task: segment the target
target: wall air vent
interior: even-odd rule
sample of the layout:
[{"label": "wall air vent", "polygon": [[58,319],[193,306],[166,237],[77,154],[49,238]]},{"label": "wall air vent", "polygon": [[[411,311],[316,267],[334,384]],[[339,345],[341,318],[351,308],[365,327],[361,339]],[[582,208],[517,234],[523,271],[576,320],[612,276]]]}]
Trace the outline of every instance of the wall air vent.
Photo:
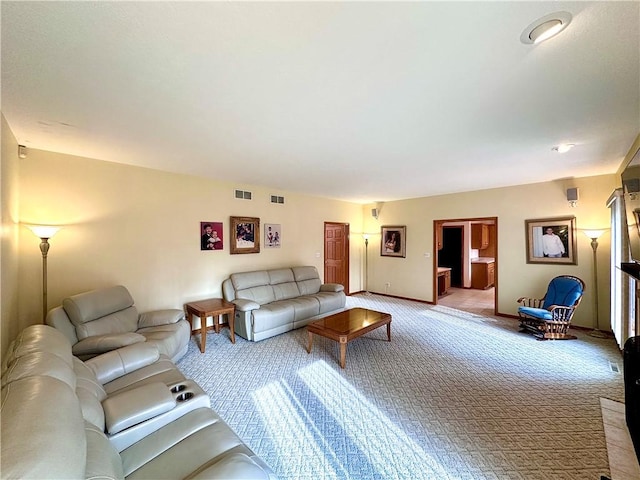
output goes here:
[{"label": "wall air vent", "polygon": [[248,191],[239,190],[235,190],[235,198],[238,199],[252,200],[252,192]]},{"label": "wall air vent", "polygon": [[283,196],[272,195],[270,196],[271,200],[271,203],[280,204],[284,204],[285,202],[285,200]]}]

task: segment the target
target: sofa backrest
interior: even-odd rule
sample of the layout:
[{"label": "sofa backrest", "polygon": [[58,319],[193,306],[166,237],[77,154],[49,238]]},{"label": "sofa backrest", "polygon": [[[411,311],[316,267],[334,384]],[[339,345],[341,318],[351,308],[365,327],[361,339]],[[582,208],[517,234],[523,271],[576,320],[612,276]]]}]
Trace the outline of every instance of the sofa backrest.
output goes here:
[{"label": "sofa backrest", "polygon": [[233,274],[230,276],[231,282],[235,290],[235,298],[252,300],[261,305],[275,301],[275,296],[270,281],[268,273],[265,269],[260,271],[246,272]]},{"label": "sofa backrest", "polygon": [[284,269],[268,270],[269,282],[273,289],[276,300],[283,300],[293,298],[300,296],[300,292],[297,284],[294,278],[293,272],[291,268],[282,268]]},{"label": "sofa backrest", "polygon": [[319,293],[321,282],[317,269],[313,266],[303,266],[301,267],[285,268],[237,273],[232,274],[223,284],[223,292],[226,300],[245,299],[254,301],[262,305],[278,300],[283,300],[305,295]]},{"label": "sofa backrest", "polygon": [[317,269],[313,266],[304,266],[300,267],[293,267],[292,270],[300,292],[303,295],[315,294],[319,292],[321,283]]},{"label": "sofa backrest", "polygon": [[123,286],[115,286],[74,295],[64,299],[62,305],[71,322],[75,327],[77,338],[82,340],[88,337],[116,333],[136,332],[139,315],[134,305],[134,301],[127,289]]}]

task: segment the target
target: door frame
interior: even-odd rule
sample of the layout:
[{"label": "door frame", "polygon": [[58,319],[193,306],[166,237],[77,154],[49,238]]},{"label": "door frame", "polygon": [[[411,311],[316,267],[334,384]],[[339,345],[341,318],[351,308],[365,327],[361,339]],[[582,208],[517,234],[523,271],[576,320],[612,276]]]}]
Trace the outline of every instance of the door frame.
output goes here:
[{"label": "door frame", "polygon": [[442,240],[439,238],[439,228],[446,223],[471,222],[493,221],[495,228],[495,254],[494,258],[495,262],[494,279],[494,315],[499,316],[498,307],[498,271],[499,253],[498,230],[498,217],[474,217],[470,218],[442,219],[433,220],[433,231],[434,235],[433,246],[433,268],[432,272],[433,300],[434,305],[438,305],[437,285],[438,253],[438,242]]}]

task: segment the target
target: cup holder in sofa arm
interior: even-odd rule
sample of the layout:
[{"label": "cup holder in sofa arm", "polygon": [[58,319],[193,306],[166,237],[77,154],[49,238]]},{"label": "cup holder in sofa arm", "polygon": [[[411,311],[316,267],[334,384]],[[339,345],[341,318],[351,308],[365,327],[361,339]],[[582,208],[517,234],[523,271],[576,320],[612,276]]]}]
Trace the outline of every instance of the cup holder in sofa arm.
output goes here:
[{"label": "cup holder in sofa arm", "polygon": [[176,399],[179,402],[184,402],[189,400],[193,398],[194,396],[195,395],[191,392],[184,392],[186,393],[182,393],[177,396]]},{"label": "cup holder in sofa arm", "polygon": [[[146,436],[189,412],[201,407],[210,408],[210,398],[193,380],[185,380],[173,385],[167,385],[163,383],[155,383],[144,385],[134,389],[123,392],[107,399],[103,403],[107,428],[107,435],[114,446],[120,452]],[[159,406],[156,415],[142,419],[142,415],[137,415],[139,422],[135,424],[130,423],[128,427],[116,429],[110,428],[112,424],[116,423],[114,419],[108,418],[114,415],[116,410],[109,404],[111,400],[139,390],[136,394],[130,394],[138,400],[137,408],[142,411],[151,410],[150,405],[161,403],[166,406],[171,404],[171,407],[161,412]],[[151,393],[151,387],[159,389]],[[129,406],[130,410],[135,410],[135,406]],[[123,424],[122,419],[118,424]]]},{"label": "cup holder in sofa arm", "polygon": [[182,384],[177,384],[179,385],[175,385],[171,388],[171,392],[173,393],[176,393],[181,392],[187,388],[186,385]]}]

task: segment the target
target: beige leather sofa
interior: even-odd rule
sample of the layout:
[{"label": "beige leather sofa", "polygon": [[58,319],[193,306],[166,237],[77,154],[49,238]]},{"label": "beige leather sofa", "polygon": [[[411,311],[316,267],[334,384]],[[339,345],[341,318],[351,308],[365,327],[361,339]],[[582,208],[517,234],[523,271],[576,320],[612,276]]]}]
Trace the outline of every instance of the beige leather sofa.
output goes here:
[{"label": "beige leather sofa", "polygon": [[35,325],[23,330],[9,347],[2,364],[0,421],[2,440],[0,450],[1,478],[5,479],[241,479],[276,479],[274,473],[234,433],[209,406],[209,397],[192,381],[185,378],[170,360],[151,343],[138,343],[93,358],[84,362],[73,356],[70,343],[62,333],[46,325]]},{"label": "beige leather sofa", "polygon": [[322,285],[317,269],[313,266],[298,266],[300,267],[285,268],[238,273],[233,274],[222,283],[223,294],[225,299],[235,304],[235,332],[247,340],[258,341],[301,327],[324,316],[343,310],[346,304],[346,297],[343,285],[330,283]]},{"label": "beige leather sofa", "polygon": [[146,342],[156,345],[160,352],[176,362],[186,354],[190,337],[190,326],[182,309],[169,309],[153,311],[139,314],[134,304],[133,298],[124,286],[114,286],[78,294],[64,299],[61,306],[55,308],[48,312],[46,323],[63,332],[72,345],[74,355],[84,360],[114,349],[137,343]]}]

